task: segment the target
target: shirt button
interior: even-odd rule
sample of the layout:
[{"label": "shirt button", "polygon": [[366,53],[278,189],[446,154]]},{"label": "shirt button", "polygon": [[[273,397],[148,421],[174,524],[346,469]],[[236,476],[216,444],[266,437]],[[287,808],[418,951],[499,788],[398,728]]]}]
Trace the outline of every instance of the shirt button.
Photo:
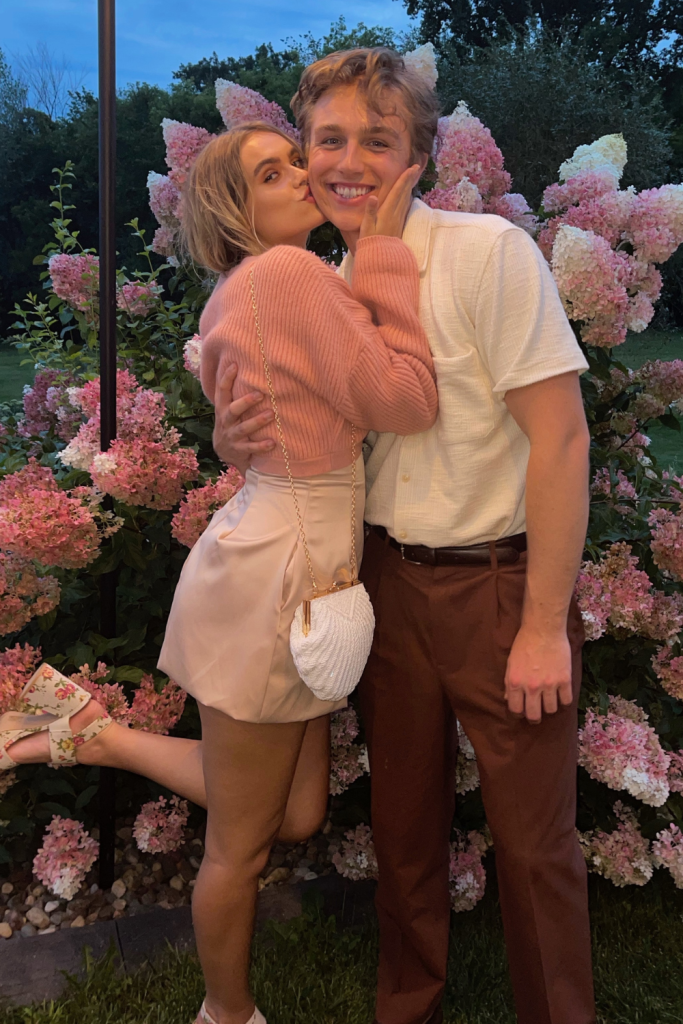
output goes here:
[{"label": "shirt button", "polygon": [[400,531],[398,535],[401,540],[405,540],[407,536],[407,532],[404,530]]},{"label": "shirt button", "polygon": [[402,480],[405,484],[406,483],[410,481],[410,474],[406,473],[405,472],[402,476]]}]

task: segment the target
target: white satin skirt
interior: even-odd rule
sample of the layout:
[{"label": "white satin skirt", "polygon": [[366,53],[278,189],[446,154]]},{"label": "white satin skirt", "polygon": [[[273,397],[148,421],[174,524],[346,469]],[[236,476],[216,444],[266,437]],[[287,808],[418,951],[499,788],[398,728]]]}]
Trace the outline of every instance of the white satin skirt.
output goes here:
[{"label": "white satin skirt", "polygon": [[[174,597],[158,667],[200,702],[242,721],[272,723],[311,720],[346,706],[347,700],[323,701],[314,696],[297,674],[289,647],[290,628],[297,606],[311,594],[311,584],[288,478],[248,469],[244,486],[214,517],[186,559]],[[351,502],[352,466],[328,473],[294,480],[318,588],[326,588],[338,579],[349,579],[351,539]],[[359,562],[363,545],[364,467],[360,457],[356,467],[356,542]]]}]

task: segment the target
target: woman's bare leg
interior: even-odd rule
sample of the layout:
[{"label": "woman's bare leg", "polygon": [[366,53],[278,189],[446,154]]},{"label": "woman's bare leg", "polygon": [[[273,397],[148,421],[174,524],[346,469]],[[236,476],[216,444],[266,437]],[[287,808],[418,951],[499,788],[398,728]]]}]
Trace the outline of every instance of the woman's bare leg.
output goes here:
[{"label": "woman's bare leg", "polygon": [[306,729],[289,795],[284,819],[276,837],[283,842],[303,842],[320,828],[326,817],[329,794],[330,750],[330,715],[306,722]]},{"label": "woman's bare leg", "polygon": [[[130,728],[115,723],[78,748],[77,755],[79,763],[120,768],[147,777],[200,806],[206,806],[206,802],[200,741],[176,737],[168,737]],[[43,763],[49,760],[49,741],[47,732],[40,732],[16,742],[10,749],[11,757],[20,763]],[[96,700],[92,700],[72,717],[70,723],[73,732],[77,732],[105,713]]]},{"label": "woman's bare leg", "polygon": [[[115,723],[78,749],[78,761],[84,764],[120,768],[150,779],[202,807],[206,808],[206,794],[202,761],[202,741],[176,737],[170,737],[124,727]],[[277,837],[285,842],[303,842],[320,827],[326,813],[329,784],[329,715],[307,722],[283,821]],[[12,757],[22,763],[43,763],[49,759],[49,742],[46,733],[38,733],[15,743],[11,750]],[[103,713],[101,706],[93,700],[71,720],[73,730],[78,732]]]},{"label": "woman's bare leg", "polygon": [[308,723],[257,724],[237,721],[216,710],[200,705],[203,735],[203,762],[208,804],[208,817],[204,856],[193,895],[193,919],[197,946],[206,984],[208,1013],[220,1024],[247,1024],[255,1009],[247,980],[259,874],[265,866],[273,843],[282,823]]}]

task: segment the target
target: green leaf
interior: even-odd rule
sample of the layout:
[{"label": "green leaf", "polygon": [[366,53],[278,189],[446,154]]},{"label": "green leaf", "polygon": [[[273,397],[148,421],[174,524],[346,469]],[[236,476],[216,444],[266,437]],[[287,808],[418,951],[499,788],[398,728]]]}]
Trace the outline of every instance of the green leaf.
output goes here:
[{"label": "green leaf", "polygon": [[81,792],[76,801],[75,806],[75,810],[78,811],[85,807],[98,792],[99,786],[97,785],[91,785]]},{"label": "green leaf", "polygon": [[129,665],[124,665],[115,669],[112,676],[113,681],[121,683],[126,682],[137,684],[141,681],[143,675],[145,674],[143,669]]},{"label": "green leaf", "polygon": [[680,432],[681,430],[681,424],[679,418],[674,414],[669,412],[662,415],[658,418],[659,422],[664,426],[670,429]]},{"label": "green leaf", "polygon": [[38,792],[51,796],[62,794],[66,794],[71,796],[75,796],[75,791],[68,781],[60,776],[52,778],[45,778],[41,780],[36,787]]},{"label": "green leaf", "polygon": [[95,659],[95,655],[91,646],[85,644],[79,640],[77,643],[67,648],[66,652],[73,664],[79,668],[86,663],[90,668],[94,667]]}]

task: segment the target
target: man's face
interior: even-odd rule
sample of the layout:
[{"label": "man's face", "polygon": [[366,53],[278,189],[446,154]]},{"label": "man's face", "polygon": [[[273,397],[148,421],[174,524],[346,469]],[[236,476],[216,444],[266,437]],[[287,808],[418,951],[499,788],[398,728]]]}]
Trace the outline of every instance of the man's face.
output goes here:
[{"label": "man's face", "polygon": [[399,98],[386,100],[388,109],[397,108],[398,113],[381,116],[367,107],[362,92],[353,84],[328,90],[317,103],[312,113],[308,155],[309,186],[321,212],[339,228],[350,247],[355,247],[369,194],[376,195],[381,205],[398,178],[413,162],[411,158],[411,141],[408,129],[408,115],[403,112]]}]

